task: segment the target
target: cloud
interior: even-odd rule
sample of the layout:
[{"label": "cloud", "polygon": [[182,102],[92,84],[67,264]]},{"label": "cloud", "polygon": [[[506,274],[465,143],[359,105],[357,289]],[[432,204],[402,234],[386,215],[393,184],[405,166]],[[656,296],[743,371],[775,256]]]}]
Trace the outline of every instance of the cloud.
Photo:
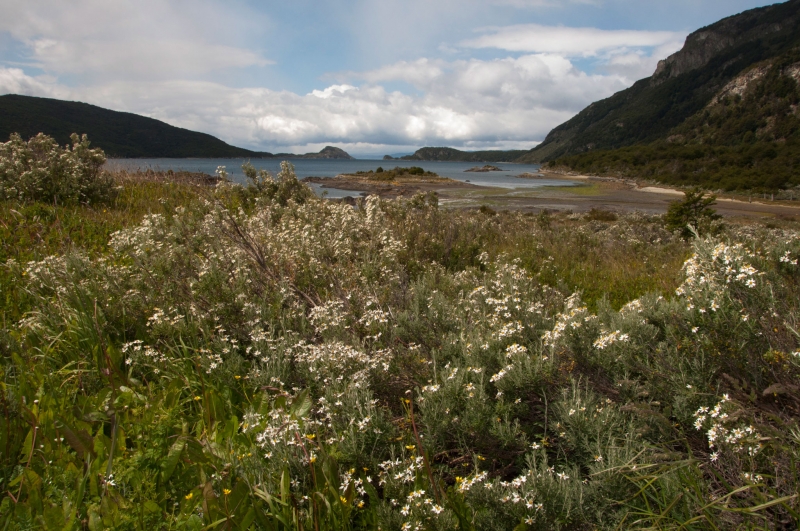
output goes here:
[{"label": "cloud", "polygon": [[527,9],[545,7],[564,7],[571,4],[586,5],[593,5],[600,6],[604,2],[601,0],[491,0],[490,3],[497,5],[508,5],[516,8]]},{"label": "cloud", "polygon": [[272,63],[251,51],[228,46],[212,44],[200,44],[188,41],[166,38],[154,41],[144,38],[127,38],[109,42],[100,40],[58,41],[50,39],[37,39],[30,42],[32,57],[39,67],[49,72],[60,74],[74,74],[100,73],[104,76],[135,78],[147,77],[151,78],[201,75],[228,68],[243,68],[251,66],[265,66]]},{"label": "cloud", "polygon": [[570,57],[585,57],[596,56],[600,53],[627,48],[656,47],[683,41],[685,34],[665,31],[605,30],[594,28],[578,28],[558,26],[547,26],[536,24],[522,24],[488,29],[486,34],[463,42],[461,45],[472,48],[495,48],[509,51],[558,54]]},{"label": "cloud", "polygon": [[[553,127],[564,121],[599,96],[607,96],[625,87],[628,81],[616,74],[590,76],[575,68],[568,59],[550,54],[530,54],[519,57],[483,61],[475,59],[449,62],[429,59],[393,64],[358,74],[349,73],[350,81],[322,87],[304,95],[261,88],[233,88],[214,82],[197,80],[133,81],[127,80],[74,88],[28,76],[18,69],[0,69],[0,92],[18,92],[24,87],[25,93],[81,100],[108,108],[146,115],[180,127],[211,133],[234,145],[273,151],[313,151],[311,147],[326,144],[369,146],[399,146],[383,151],[395,153],[407,146],[446,145],[468,149],[484,149],[494,147],[533,147]],[[408,94],[395,90],[388,90],[380,83],[407,82],[420,89],[418,94]]]},{"label": "cloud", "polygon": [[40,78],[29,76],[21,69],[0,67],[0,94],[15,94],[66,99],[70,94],[70,90],[65,87],[54,84],[52,78]]},{"label": "cloud", "polygon": [[359,77],[373,83],[388,81],[395,81],[399,80],[407,82],[417,86],[428,85],[442,76],[443,72],[441,66],[444,62],[432,60],[426,58],[422,58],[412,62],[402,61],[392,64],[361,74],[349,74],[354,76]]},{"label": "cloud", "polygon": [[24,61],[49,73],[110,78],[162,79],[189,76],[202,76],[219,70],[266,66],[272,63],[259,52],[236,42],[231,32],[219,31],[227,25],[242,28],[242,18],[234,15],[235,9],[226,10],[224,6],[206,0],[186,1],[131,0],[66,2],[47,0],[32,2],[13,2],[1,0],[4,15],[0,19],[0,31],[8,34],[24,47]]},{"label": "cloud", "polygon": [[311,95],[319,98],[326,99],[330,98],[338,94],[343,94],[350,90],[358,90],[358,88],[350,85],[332,85],[323,90],[312,90]]}]

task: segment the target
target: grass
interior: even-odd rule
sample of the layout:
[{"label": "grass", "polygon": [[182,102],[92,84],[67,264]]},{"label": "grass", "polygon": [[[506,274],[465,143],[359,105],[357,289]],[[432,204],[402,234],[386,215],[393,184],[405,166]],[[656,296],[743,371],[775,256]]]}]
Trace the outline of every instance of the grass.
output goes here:
[{"label": "grass", "polygon": [[557,186],[547,187],[546,190],[558,193],[570,194],[580,196],[592,197],[601,195],[603,194],[603,190],[601,186],[595,183],[590,183],[588,184],[580,184],[573,186]]}]

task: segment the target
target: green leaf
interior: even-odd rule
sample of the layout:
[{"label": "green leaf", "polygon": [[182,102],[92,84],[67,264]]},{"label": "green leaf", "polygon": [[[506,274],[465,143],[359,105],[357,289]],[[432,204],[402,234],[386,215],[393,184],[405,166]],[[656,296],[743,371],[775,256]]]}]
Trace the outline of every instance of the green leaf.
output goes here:
[{"label": "green leaf", "polygon": [[45,507],[43,513],[43,521],[45,525],[45,529],[48,531],[62,531],[66,523],[64,517],[62,508],[58,506],[52,506],[48,507]]},{"label": "green leaf", "polygon": [[312,403],[308,389],[306,389],[297,396],[293,401],[290,410],[291,414],[298,418],[303,418],[311,411]]},{"label": "green leaf", "polygon": [[253,507],[249,507],[247,512],[242,518],[238,525],[239,529],[245,530],[249,528],[253,523],[255,521],[256,515],[255,511]]},{"label": "green leaf", "polygon": [[179,461],[181,455],[186,445],[186,438],[180,437],[171,447],[167,456],[161,464],[162,472],[162,479],[166,482],[172,475]]},{"label": "green leaf", "polygon": [[67,442],[76,452],[81,459],[85,458],[86,454],[96,457],[94,449],[94,443],[90,434],[85,430],[75,430],[70,427],[64,419],[59,419],[59,425],[56,426],[58,431],[62,434]]},{"label": "green leaf", "polygon": [[161,507],[157,504],[151,500],[149,500],[144,503],[144,511],[146,514],[150,514],[157,513],[161,512]]}]

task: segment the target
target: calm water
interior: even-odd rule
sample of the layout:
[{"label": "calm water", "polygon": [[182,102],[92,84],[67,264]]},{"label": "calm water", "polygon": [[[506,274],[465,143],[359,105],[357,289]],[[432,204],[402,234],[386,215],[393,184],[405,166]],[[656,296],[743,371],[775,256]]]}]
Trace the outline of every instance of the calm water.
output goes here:
[{"label": "calm water", "polygon": [[[514,177],[524,172],[535,173],[539,172],[539,164],[514,164],[494,163],[493,165],[502,168],[503,172],[473,173],[464,171],[476,166],[482,166],[483,163],[447,162],[355,160],[296,159],[291,161],[299,179],[310,176],[321,177],[333,177],[339,174],[373,170],[380,166],[384,168],[419,166],[442,176],[461,181],[468,181],[477,185],[509,189],[527,189],[548,186],[562,186],[570,184],[564,181],[537,179],[522,179]],[[201,172],[213,175],[218,166],[225,166],[230,178],[235,182],[244,183],[245,179],[241,167],[246,159],[110,159],[106,165],[111,169],[144,169]],[[276,174],[280,169],[280,160],[270,159],[254,159],[250,161],[257,169],[264,169]],[[358,194],[347,190],[324,189],[333,198]],[[318,194],[323,190],[320,185],[312,184]]]}]

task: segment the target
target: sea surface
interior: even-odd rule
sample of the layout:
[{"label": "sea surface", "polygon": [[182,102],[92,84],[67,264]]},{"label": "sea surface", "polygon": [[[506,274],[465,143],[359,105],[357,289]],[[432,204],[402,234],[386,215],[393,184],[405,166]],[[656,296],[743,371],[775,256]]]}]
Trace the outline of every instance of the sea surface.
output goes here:
[{"label": "sea surface", "polygon": [[[538,173],[540,166],[536,164],[492,163],[504,171],[482,173],[466,172],[466,170],[484,163],[393,160],[389,161],[373,160],[295,159],[290,161],[294,166],[296,175],[300,179],[307,177],[334,177],[339,174],[373,170],[380,166],[384,168],[419,166],[428,171],[434,172],[441,176],[482,186],[501,188],[509,190],[537,188],[547,186],[566,186],[570,182],[557,180],[516,178],[521,173]],[[214,175],[219,166],[224,166],[231,180],[244,184],[246,180],[240,166],[248,161],[244,159],[177,159],[162,158],[158,159],[110,159],[105,165],[110,169],[145,170],[168,171],[166,170],[199,172]],[[280,159],[253,159],[249,162],[258,169],[264,169],[274,174],[280,171]],[[311,185],[320,196],[326,191],[328,197],[335,198],[357,195],[361,192],[324,188],[319,183]]]}]

